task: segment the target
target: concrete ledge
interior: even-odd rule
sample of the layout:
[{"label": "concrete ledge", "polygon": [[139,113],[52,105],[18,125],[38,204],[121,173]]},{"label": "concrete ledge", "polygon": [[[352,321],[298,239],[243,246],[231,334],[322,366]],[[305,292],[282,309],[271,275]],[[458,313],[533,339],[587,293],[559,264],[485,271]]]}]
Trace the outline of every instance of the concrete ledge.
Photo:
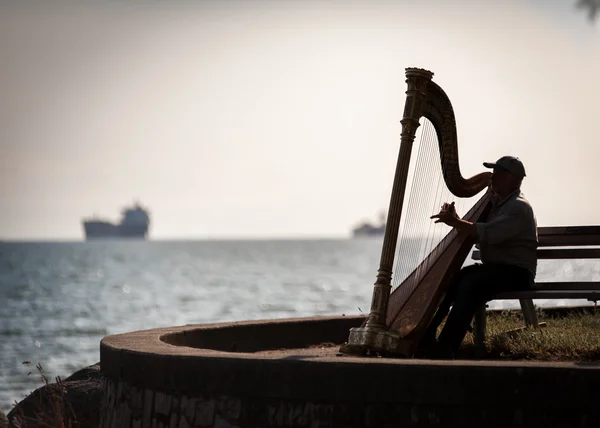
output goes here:
[{"label": "concrete ledge", "polygon": [[311,352],[309,347],[325,342],[341,343],[346,340],[349,328],[362,324],[364,317],[330,317],[227,323],[148,330],[105,337],[101,343],[101,369],[108,378],[144,388],[196,395],[200,394],[329,402],[409,403],[451,406],[523,406],[542,407],[557,406],[583,409],[596,404],[600,398],[600,364],[476,361],[448,361],[366,358],[337,355],[337,347]]}]

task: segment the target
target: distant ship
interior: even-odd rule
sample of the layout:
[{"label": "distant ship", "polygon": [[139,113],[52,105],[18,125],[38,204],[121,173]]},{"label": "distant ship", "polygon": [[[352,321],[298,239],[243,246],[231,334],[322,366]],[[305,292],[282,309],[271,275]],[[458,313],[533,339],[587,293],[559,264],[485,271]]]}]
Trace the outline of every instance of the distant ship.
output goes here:
[{"label": "distant ship", "polygon": [[84,219],[83,224],[86,240],[109,238],[137,238],[146,239],[148,232],[150,223],[150,219],[148,211],[136,203],[133,207],[127,207],[122,210],[122,217],[119,223],[115,224],[108,221],[96,218]]},{"label": "distant ship", "polygon": [[352,229],[352,233],[354,238],[367,237],[379,237],[384,235],[386,226],[385,221],[385,214],[381,212],[380,216],[380,220],[378,224],[373,224],[369,222],[364,222],[357,226]]}]

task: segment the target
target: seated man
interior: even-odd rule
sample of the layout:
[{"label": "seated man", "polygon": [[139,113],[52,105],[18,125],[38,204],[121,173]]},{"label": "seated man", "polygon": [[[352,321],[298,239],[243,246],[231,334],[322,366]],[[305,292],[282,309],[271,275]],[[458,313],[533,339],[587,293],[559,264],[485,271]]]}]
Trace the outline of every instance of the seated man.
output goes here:
[{"label": "seated man", "polygon": [[492,204],[492,209],[486,221],[473,223],[460,219],[455,210],[454,203],[449,204],[445,203],[439,213],[431,218],[455,228],[461,233],[468,234],[476,238],[480,251],[482,264],[477,264],[465,267],[455,276],[424,338],[433,339],[440,324],[452,306],[451,310],[438,340],[436,356],[451,357],[460,346],[478,307],[499,292],[525,290],[531,287],[536,274],[538,237],[536,219],[530,203],[525,199],[520,190],[522,180],[526,174],[522,162],[516,157],[504,156],[495,163],[483,163],[485,167],[492,168],[491,189],[495,194]]}]

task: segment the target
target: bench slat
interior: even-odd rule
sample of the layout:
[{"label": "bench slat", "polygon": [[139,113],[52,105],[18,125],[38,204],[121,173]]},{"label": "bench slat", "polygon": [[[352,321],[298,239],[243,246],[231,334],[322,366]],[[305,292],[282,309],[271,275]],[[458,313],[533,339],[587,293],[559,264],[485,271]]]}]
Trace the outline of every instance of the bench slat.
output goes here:
[{"label": "bench slat", "polygon": [[585,226],[554,226],[538,227],[538,236],[563,235],[568,235],[572,236],[577,235],[595,235],[600,237],[600,225],[589,225]]},{"label": "bench slat", "polygon": [[600,290],[600,282],[594,281],[584,281],[580,282],[536,282],[534,285],[533,290],[538,290],[542,291],[547,290]]},{"label": "bench slat", "polygon": [[547,246],[573,246],[596,245],[600,245],[600,226],[594,225],[592,226],[567,226],[545,227],[538,227],[538,238],[540,247]]},{"label": "bench slat", "polygon": [[600,245],[600,236],[590,235],[578,235],[572,236],[564,235],[540,236],[538,234],[538,242],[540,247],[565,246],[589,246]]},{"label": "bench slat", "polygon": [[[563,248],[559,249],[537,249],[537,259],[591,259],[600,258],[600,248],[578,248],[566,249]],[[480,260],[481,255],[480,250],[475,249],[472,254],[472,258],[475,260]]]},{"label": "bench slat", "polygon": [[587,299],[592,301],[596,301],[600,300],[600,290],[534,290],[530,291],[514,292],[501,293],[494,296],[493,300],[505,300],[528,299]]},{"label": "bench slat", "polygon": [[594,301],[600,300],[600,282],[596,281],[588,281],[586,282],[545,282],[535,283],[533,289],[525,291],[505,292],[495,295],[492,300],[505,300],[528,299],[586,299]]},{"label": "bench slat", "polygon": [[537,255],[538,259],[589,259],[600,258],[600,248],[574,248],[572,249],[537,249]]}]

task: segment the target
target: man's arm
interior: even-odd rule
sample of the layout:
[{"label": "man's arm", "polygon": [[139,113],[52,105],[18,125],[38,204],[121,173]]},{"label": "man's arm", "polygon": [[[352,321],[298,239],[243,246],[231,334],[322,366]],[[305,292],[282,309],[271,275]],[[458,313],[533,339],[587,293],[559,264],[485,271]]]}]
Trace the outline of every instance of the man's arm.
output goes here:
[{"label": "man's arm", "polygon": [[453,204],[443,204],[440,213],[430,217],[437,219],[436,223],[442,222],[464,233],[476,238],[476,240],[487,244],[498,245],[505,241],[514,237],[526,230],[530,221],[527,212],[523,210],[522,206],[514,205],[509,208],[506,212],[490,221],[483,223],[472,223],[459,218]]},{"label": "man's arm", "polygon": [[461,233],[463,233],[475,238],[477,238],[478,234],[477,229],[475,223],[473,223],[459,218],[449,225],[457,229]]}]

